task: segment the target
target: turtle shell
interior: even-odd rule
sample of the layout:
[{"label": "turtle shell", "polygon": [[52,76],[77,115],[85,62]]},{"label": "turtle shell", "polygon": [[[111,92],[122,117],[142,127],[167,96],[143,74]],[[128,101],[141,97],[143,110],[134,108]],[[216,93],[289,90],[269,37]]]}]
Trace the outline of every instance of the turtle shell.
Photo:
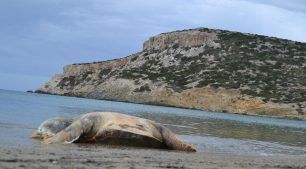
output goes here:
[{"label": "turtle shell", "polygon": [[[82,142],[91,142],[107,144],[116,145],[136,146],[145,147],[162,148],[165,146],[162,140],[162,137],[159,131],[154,122],[149,120],[133,116],[126,115],[117,113],[105,112],[101,113],[97,112],[98,113],[90,113],[91,118],[94,117],[100,117],[101,119],[100,125],[97,130],[96,134],[91,137],[86,139],[80,138],[79,141]],[[87,119],[88,117],[82,117]]]}]

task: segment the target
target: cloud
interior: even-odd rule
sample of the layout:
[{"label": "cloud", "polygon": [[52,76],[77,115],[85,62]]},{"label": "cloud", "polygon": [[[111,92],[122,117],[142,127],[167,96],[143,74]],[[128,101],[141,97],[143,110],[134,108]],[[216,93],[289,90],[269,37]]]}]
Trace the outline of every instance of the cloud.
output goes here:
[{"label": "cloud", "polygon": [[299,12],[306,13],[306,1],[304,0],[292,0],[288,1],[272,0],[246,0],[255,3],[260,3],[265,5],[269,5],[280,8],[287,10],[289,10],[293,12]]},{"label": "cloud", "polygon": [[11,0],[9,1],[0,1],[0,73],[9,73],[43,77],[50,77],[54,74],[61,72],[63,66],[67,64],[105,60],[126,56],[141,50],[143,42],[151,36],[164,32],[201,27],[224,29],[272,36],[306,42],[306,21],[305,2],[301,0],[282,1],[270,0],[174,0],[156,0],[152,1],[134,0],[43,0],[29,0],[25,1],[19,0]]}]

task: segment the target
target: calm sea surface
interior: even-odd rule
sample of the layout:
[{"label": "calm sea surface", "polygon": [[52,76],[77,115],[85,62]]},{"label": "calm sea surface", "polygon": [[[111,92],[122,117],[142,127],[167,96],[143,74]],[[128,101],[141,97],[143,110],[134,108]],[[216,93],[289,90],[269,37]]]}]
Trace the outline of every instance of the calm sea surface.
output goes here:
[{"label": "calm sea surface", "polygon": [[119,102],[97,100],[58,96],[46,95],[29,93],[12,91],[0,90],[0,147],[26,147],[37,146],[40,142],[29,138],[31,132],[43,121],[51,117],[59,116],[66,117],[74,117],[88,112],[99,111],[109,111],[118,112],[154,120],[166,126],[179,135],[181,139],[194,144],[198,148],[200,152],[207,153],[211,152],[218,153],[262,155],[262,156],[286,154],[293,154],[297,155],[306,154],[306,121],[286,120],[221,113],[214,113],[202,111],[167,107],[136,104]]}]

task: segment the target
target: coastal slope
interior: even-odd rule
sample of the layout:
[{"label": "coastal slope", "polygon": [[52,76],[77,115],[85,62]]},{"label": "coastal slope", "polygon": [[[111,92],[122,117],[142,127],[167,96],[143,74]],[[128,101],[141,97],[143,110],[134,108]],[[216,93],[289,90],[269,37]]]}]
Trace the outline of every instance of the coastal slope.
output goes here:
[{"label": "coastal slope", "polygon": [[258,35],[221,30],[201,28],[159,34],[145,41],[141,52],[115,60],[67,65],[61,74],[56,75],[35,92],[98,99],[103,99],[139,103],[180,107],[216,112],[224,112],[284,118],[306,119],[306,43],[299,42]]}]

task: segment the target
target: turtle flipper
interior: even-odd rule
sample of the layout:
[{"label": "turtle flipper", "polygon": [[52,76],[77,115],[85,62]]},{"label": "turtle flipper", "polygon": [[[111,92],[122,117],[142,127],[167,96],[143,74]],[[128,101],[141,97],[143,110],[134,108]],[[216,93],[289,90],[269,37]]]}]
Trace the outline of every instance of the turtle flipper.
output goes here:
[{"label": "turtle flipper", "polygon": [[160,132],[164,143],[166,144],[167,148],[175,150],[187,151],[192,152],[196,152],[196,149],[190,144],[185,143],[178,139],[175,134],[165,127],[164,126],[160,126]]},{"label": "turtle flipper", "polygon": [[50,138],[44,139],[43,142],[44,143],[48,144],[53,143],[62,143],[67,144],[72,143],[76,141],[85,133],[89,132],[92,128],[92,123],[86,119],[85,120],[81,119],[83,120],[78,120],[74,122],[63,130],[57,133],[57,134]]}]

